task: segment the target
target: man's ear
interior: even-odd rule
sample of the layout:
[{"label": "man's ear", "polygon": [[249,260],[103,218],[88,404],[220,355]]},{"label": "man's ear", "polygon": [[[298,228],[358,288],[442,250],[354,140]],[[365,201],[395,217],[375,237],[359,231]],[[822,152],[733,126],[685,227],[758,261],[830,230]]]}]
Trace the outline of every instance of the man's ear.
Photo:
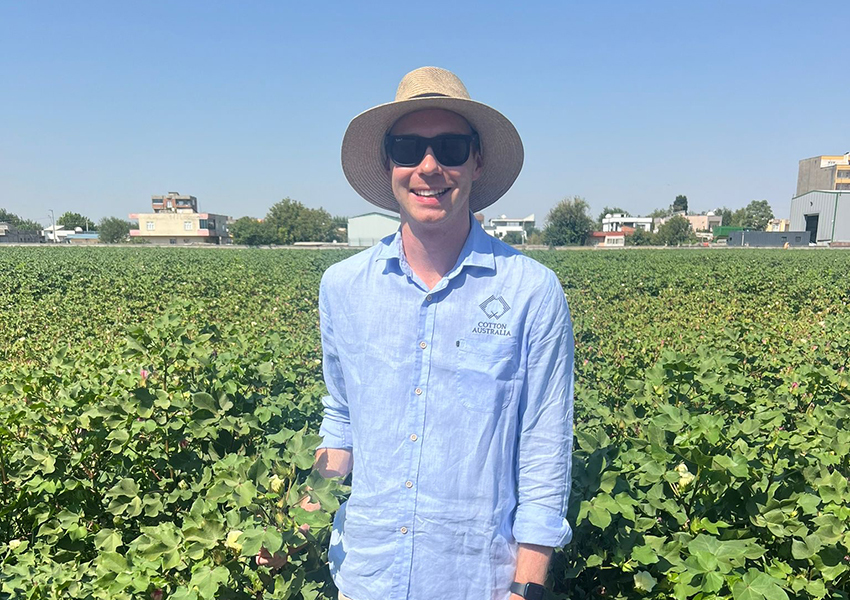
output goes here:
[{"label": "man's ear", "polygon": [[480,178],[480,177],[483,172],[483,161],[480,152],[475,152],[474,156],[475,164],[472,176],[472,180],[474,181]]}]

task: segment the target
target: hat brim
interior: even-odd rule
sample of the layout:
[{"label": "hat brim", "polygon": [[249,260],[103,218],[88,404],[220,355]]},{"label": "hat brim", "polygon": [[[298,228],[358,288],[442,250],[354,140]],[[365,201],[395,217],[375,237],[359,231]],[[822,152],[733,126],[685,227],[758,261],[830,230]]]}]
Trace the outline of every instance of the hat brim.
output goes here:
[{"label": "hat brim", "polygon": [[475,213],[494,203],[510,189],[520,172],[523,164],[524,154],[521,138],[513,125],[503,114],[486,105],[469,99],[433,96],[393,102],[377,106],[362,113],[353,119],[347,129],[342,143],[341,160],[344,173],[353,189],[371,204],[399,213],[399,205],[392,192],[383,149],[384,136],[395,122],[408,113],[428,109],[442,109],[457,113],[466,119],[479,135],[483,168],[481,175],[473,184],[470,192],[469,207]]}]

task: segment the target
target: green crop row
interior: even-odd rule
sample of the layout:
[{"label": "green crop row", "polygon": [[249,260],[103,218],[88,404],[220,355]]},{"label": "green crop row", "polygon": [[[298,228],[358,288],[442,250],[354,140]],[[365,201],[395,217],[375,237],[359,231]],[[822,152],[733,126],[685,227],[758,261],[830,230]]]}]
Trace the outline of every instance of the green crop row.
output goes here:
[{"label": "green crop row", "polygon": [[[186,249],[4,248],[0,250],[0,598],[136,598],[145,600],[219,598],[335,599],[325,560],[332,513],[348,491],[339,482],[319,480],[311,472],[323,387],[316,301],[322,271],[351,252]],[[850,585],[850,317],[850,253],[749,251],[538,252],[533,256],[558,272],[572,309],[576,339],[576,447],[570,516],[575,540],[555,557],[551,580],[555,598],[807,599],[847,598]],[[251,560],[261,544],[288,555],[284,567],[274,573]],[[298,505],[309,485],[325,510],[309,514]]]}]

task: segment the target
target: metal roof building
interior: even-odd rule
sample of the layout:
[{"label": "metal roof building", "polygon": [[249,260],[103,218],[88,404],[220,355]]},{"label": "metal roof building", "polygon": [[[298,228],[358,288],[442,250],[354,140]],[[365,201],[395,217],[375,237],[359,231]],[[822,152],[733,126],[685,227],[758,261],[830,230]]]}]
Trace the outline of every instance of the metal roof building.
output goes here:
[{"label": "metal roof building", "polygon": [[384,213],[374,212],[364,214],[348,218],[348,246],[368,247],[377,244],[382,238],[394,233],[398,230],[400,223],[400,218],[395,215],[389,215]]},{"label": "metal roof building", "polygon": [[809,242],[824,245],[850,245],[850,191],[836,190],[816,190],[807,192],[792,199],[790,219],[792,231],[807,231],[809,235]]}]

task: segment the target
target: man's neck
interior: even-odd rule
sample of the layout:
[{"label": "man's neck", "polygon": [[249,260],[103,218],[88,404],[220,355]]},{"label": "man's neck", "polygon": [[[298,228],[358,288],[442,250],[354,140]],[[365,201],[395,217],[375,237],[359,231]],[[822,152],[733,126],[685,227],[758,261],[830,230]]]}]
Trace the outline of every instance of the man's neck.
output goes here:
[{"label": "man's neck", "polygon": [[429,227],[402,217],[401,231],[403,250],[407,261],[414,272],[430,290],[453,268],[469,234],[470,224],[467,213],[463,218],[434,227]]}]

